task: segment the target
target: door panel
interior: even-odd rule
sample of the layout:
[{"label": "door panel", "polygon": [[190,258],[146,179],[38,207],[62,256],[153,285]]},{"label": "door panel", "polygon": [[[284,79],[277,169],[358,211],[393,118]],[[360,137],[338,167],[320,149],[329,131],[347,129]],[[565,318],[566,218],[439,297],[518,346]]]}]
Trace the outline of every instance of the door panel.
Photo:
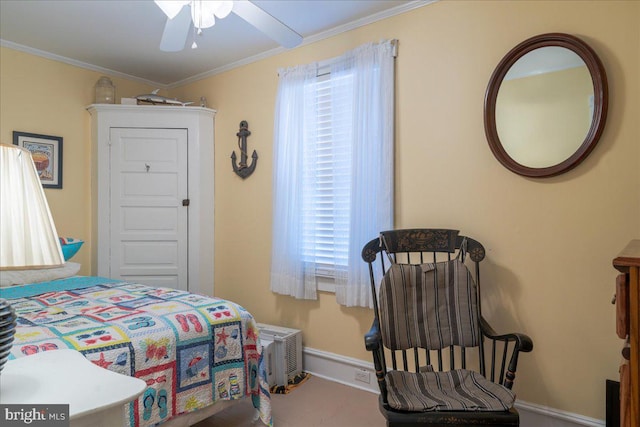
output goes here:
[{"label": "door panel", "polygon": [[176,261],[179,260],[178,252],[179,250],[177,242],[173,241],[125,241],[121,243],[120,275],[166,275],[173,276],[179,267]]},{"label": "door panel", "polygon": [[188,223],[187,207],[182,206],[182,200],[188,198],[187,166],[187,129],[111,128],[110,167],[111,196],[110,201],[110,239],[111,277],[157,286],[164,286],[188,290],[188,243],[187,239]]},{"label": "door panel", "polygon": [[144,234],[155,231],[158,236],[169,235],[175,235],[179,232],[178,228],[180,211],[184,209],[182,206],[178,207],[141,207],[125,207],[121,208],[120,229],[125,233],[132,235],[137,233]]},{"label": "door panel", "polygon": [[[174,172],[158,172],[157,167],[152,173],[150,168],[150,172],[143,174],[138,171],[133,170],[123,171],[122,180],[121,197],[125,198],[136,198],[146,200],[146,203],[158,203],[161,205],[167,201],[178,197],[180,183],[178,182],[179,176]],[[148,161],[144,166],[148,164],[153,162]]]}]

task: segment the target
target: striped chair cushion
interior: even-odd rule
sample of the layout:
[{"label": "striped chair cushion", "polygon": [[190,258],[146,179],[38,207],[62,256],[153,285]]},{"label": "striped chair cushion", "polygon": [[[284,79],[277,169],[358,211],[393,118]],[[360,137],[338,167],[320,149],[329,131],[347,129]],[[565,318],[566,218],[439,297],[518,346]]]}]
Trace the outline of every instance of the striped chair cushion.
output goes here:
[{"label": "striped chair cushion", "polygon": [[502,385],[491,382],[477,372],[461,369],[445,372],[421,372],[391,371],[387,374],[388,402],[391,407],[399,410],[419,412],[432,411],[507,411],[512,407],[515,399],[514,393]]},{"label": "striped chair cushion", "polygon": [[471,347],[479,345],[480,334],[478,322],[477,289],[472,277],[465,264],[457,259],[450,261],[417,265],[405,264],[393,264],[386,273],[381,284],[379,302],[382,335],[384,345],[393,350],[401,350],[417,347],[431,349],[439,349],[452,345]]}]

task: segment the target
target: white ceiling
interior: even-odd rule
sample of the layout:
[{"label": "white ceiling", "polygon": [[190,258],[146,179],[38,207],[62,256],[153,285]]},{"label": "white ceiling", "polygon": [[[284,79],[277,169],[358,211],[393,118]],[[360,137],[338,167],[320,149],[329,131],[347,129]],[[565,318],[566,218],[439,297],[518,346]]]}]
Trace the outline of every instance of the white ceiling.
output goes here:
[{"label": "white ceiling", "polygon": [[[152,0],[0,0],[0,41],[1,45],[115,75],[132,78],[160,87],[169,87],[221,72],[285,50],[279,45],[234,14],[216,22],[214,27],[203,30],[202,36],[195,36],[199,47],[193,50],[188,47],[181,52],[161,52],[159,46],[166,20],[165,16]],[[434,0],[374,0],[255,0],[254,3],[304,37],[303,45],[430,3]]]}]

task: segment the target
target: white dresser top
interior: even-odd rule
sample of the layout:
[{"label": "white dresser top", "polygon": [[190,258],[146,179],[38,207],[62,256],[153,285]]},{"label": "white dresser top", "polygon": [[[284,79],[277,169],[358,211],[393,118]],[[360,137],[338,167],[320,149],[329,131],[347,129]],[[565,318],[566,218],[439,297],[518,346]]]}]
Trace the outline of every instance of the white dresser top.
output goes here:
[{"label": "white dresser top", "polygon": [[71,419],[102,411],[107,408],[122,405],[138,397],[146,389],[146,384],[143,380],[119,374],[97,366],[75,350],[62,349],[43,352],[13,360],[8,361],[0,374],[0,403],[7,404],[69,404],[69,415]]}]

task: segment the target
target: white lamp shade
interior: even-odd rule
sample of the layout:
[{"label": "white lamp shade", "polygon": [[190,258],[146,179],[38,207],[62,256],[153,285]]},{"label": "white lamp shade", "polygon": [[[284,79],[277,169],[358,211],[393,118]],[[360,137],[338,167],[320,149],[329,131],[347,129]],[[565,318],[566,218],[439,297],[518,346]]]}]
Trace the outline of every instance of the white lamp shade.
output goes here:
[{"label": "white lamp shade", "polygon": [[42,268],[60,266],[64,264],[64,260],[55,226],[36,168],[29,151],[17,146],[0,144],[0,270],[17,269]]}]

